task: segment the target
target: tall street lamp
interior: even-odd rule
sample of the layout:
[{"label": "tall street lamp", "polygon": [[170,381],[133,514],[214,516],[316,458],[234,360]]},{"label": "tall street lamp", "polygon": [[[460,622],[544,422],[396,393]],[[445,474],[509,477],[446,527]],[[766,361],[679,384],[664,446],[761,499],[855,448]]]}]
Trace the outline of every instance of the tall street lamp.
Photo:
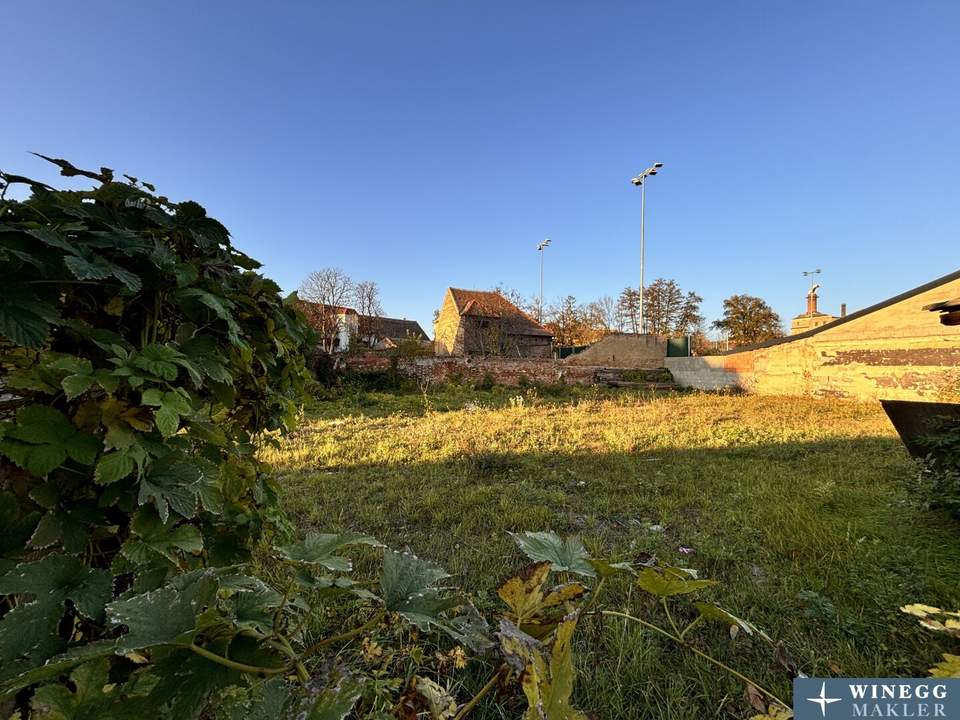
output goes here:
[{"label": "tall street lamp", "polygon": [[537,249],[540,257],[540,289],[538,311],[538,322],[542,323],[543,315],[542,316],[544,294],[543,287],[544,255],[544,250],[551,242],[549,238],[546,238],[537,245]]},{"label": "tall street lamp", "polygon": [[630,181],[636,186],[640,186],[641,190],[641,215],[640,238],[640,326],[641,334],[645,333],[644,298],[644,273],[645,251],[645,182],[648,177],[656,175],[663,166],[663,162],[656,162],[650,167],[646,169],[636,176]]}]

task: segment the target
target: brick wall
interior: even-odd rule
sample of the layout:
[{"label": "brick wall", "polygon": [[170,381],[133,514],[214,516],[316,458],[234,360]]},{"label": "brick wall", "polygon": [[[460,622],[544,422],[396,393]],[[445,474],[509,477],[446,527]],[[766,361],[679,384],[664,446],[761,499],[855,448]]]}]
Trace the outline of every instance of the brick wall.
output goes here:
[{"label": "brick wall", "polygon": [[[464,357],[424,357],[399,360],[398,371],[405,376],[428,380],[436,384],[442,384],[455,378],[470,383],[481,382],[488,373],[495,383],[505,385],[518,385],[521,376],[525,376],[530,382],[548,384],[560,381],[572,384],[593,384],[598,370],[603,369],[595,366],[568,366],[565,362],[551,359],[519,359]],[[348,368],[356,372],[382,372],[390,368],[390,358],[384,354],[368,353],[347,357]]]},{"label": "brick wall", "polygon": [[921,310],[923,306],[960,295],[960,278],[916,294],[896,303],[809,336],[767,347],[724,355],[694,358],[666,358],[666,364],[680,385],[705,389],[736,385],[758,394],[789,394],[877,399],[932,400],[956,393],[960,379],[960,328],[941,325],[937,314]]}]

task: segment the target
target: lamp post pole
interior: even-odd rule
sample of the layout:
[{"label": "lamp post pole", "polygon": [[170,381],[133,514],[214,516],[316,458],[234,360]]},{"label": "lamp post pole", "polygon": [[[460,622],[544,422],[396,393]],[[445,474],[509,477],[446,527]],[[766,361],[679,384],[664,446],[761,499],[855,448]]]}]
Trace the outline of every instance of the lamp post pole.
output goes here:
[{"label": "lamp post pole", "polygon": [[645,311],[645,237],[645,176],[641,181],[641,213],[640,236],[640,295],[639,299],[640,321],[640,328],[641,334],[646,334]]},{"label": "lamp post pole", "polygon": [[639,299],[640,331],[642,335],[646,333],[644,308],[645,302],[645,191],[645,182],[648,177],[656,175],[663,166],[662,162],[656,162],[630,181],[641,188],[641,212],[640,235],[640,292]]},{"label": "lamp post pole", "polygon": [[544,287],[543,283],[544,271],[544,254],[545,249],[550,243],[550,239],[546,238],[538,244],[537,249],[540,256],[540,287],[538,309],[538,322],[542,323],[543,317],[543,311]]}]

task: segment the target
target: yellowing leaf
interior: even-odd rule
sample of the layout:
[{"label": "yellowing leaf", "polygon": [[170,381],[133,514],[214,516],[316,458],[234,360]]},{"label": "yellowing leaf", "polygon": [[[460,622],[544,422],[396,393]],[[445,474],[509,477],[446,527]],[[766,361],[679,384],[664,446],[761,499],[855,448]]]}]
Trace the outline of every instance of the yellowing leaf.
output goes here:
[{"label": "yellowing leaf", "polygon": [[949,611],[936,607],[918,603],[904,606],[900,608],[902,612],[919,618],[919,624],[926,629],[936,632],[944,633],[951,636],[960,638],[960,611]]},{"label": "yellowing leaf", "polygon": [[661,570],[650,568],[644,568],[637,576],[636,584],[642,589],[659,597],[666,597],[691,593],[716,584],[716,581],[692,579],[686,572],[673,568],[668,568]]},{"label": "yellowing leaf", "polygon": [[960,656],[944,653],[943,655],[944,661],[931,668],[930,669],[930,676],[938,678],[960,678]]},{"label": "yellowing leaf", "polygon": [[791,710],[778,705],[770,704],[765,714],[752,716],[750,720],[790,720],[795,716]]},{"label": "yellowing leaf", "polygon": [[561,606],[579,599],[587,592],[587,588],[578,582],[570,583],[548,590],[544,588],[548,578],[551,564],[547,561],[527,566],[516,575],[506,580],[497,590],[499,596],[510,609],[509,618],[524,630],[539,637],[542,633],[529,626],[534,625],[543,625],[546,633],[559,618],[544,616],[545,610],[558,609],[563,613]]},{"label": "yellowing leaf", "polygon": [[501,647],[508,664],[520,674],[522,689],[529,705],[524,720],[585,720],[586,716],[570,705],[575,677],[571,644],[578,616],[574,613],[564,618],[557,627],[548,658],[545,647],[535,639],[524,633],[507,620],[502,620],[500,633]]},{"label": "yellowing leaf", "polygon": [[509,578],[497,589],[497,594],[510,609],[514,619],[519,624],[527,617],[533,614],[543,606],[544,595],[543,588],[549,574],[551,566],[549,562],[544,561],[527,566],[516,575]]},{"label": "yellowing leaf", "polygon": [[770,641],[770,637],[764,632],[748,621],[736,616],[713,603],[699,602],[693,603],[701,615],[708,620],[713,620],[725,623],[730,626],[732,637],[741,630],[750,635],[756,634],[766,640]]}]

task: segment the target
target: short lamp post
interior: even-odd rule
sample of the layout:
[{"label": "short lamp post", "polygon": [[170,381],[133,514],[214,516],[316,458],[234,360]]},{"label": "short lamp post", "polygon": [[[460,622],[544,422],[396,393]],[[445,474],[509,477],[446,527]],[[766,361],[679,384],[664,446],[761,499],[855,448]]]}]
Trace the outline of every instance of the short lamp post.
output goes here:
[{"label": "short lamp post", "polygon": [[645,183],[647,178],[651,176],[656,175],[663,166],[663,162],[657,162],[643,171],[631,180],[634,185],[641,187],[641,213],[640,236],[640,326],[641,334],[645,334],[644,298],[645,282],[644,276],[645,270]]}]

